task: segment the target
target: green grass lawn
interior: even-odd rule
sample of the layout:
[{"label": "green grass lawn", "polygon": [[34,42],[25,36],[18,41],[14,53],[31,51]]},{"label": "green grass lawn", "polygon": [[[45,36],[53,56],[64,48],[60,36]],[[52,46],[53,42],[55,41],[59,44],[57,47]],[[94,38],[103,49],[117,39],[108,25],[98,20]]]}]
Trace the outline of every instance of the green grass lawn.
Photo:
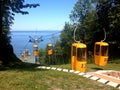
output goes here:
[{"label": "green grass lawn", "polygon": [[[109,86],[103,84],[96,81],[91,80],[75,74],[71,73],[63,72],[62,71],[46,70],[38,69],[33,65],[32,64],[28,66],[30,67],[24,66],[18,68],[10,69],[9,68],[3,69],[0,70],[0,90],[117,90],[116,88]],[[97,66],[93,64],[88,64],[87,67],[87,71],[94,71],[102,69],[105,70],[120,70],[120,64],[108,64],[107,66],[101,67]],[[69,64],[65,64],[67,65],[53,65],[51,66],[64,68],[68,69],[71,69],[71,65]]]},{"label": "green grass lawn", "polygon": [[[120,64],[112,63],[114,64],[109,63],[111,64],[107,64],[106,66],[100,66],[93,64],[87,64],[86,68],[86,72],[90,72],[100,70],[118,70],[119,72],[120,68]],[[54,67],[58,67],[67,69],[71,69],[71,64],[67,64],[65,65],[51,65]]]}]

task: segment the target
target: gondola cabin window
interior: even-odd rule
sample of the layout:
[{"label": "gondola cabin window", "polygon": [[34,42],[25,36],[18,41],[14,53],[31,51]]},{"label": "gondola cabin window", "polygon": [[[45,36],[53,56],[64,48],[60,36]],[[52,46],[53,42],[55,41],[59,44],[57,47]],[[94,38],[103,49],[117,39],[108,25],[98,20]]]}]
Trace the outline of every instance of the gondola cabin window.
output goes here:
[{"label": "gondola cabin window", "polygon": [[96,50],[95,51],[96,55],[99,55],[100,49],[100,45],[96,45]]},{"label": "gondola cabin window", "polygon": [[86,61],[86,48],[77,48],[77,60],[82,61]]},{"label": "gondola cabin window", "polygon": [[101,55],[104,56],[108,56],[108,46],[102,46],[101,49]]},{"label": "gondola cabin window", "polygon": [[48,50],[52,49],[52,46],[48,46]]}]

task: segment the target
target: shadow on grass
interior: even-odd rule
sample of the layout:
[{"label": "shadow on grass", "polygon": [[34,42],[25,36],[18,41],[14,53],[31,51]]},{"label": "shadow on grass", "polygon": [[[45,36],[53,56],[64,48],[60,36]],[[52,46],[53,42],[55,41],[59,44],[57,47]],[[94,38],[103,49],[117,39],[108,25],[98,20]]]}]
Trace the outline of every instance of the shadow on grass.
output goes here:
[{"label": "shadow on grass", "polygon": [[31,63],[19,62],[13,64],[12,62],[13,65],[6,66],[0,65],[0,71],[10,70],[14,70],[27,71],[34,71],[32,72],[37,71],[48,71],[45,69],[40,69],[36,68],[39,66],[43,66],[43,65]]},{"label": "shadow on grass", "polygon": [[92,68],[90,69],[99,70],[103,70],[103,68],[94,67],[96,68]]}]

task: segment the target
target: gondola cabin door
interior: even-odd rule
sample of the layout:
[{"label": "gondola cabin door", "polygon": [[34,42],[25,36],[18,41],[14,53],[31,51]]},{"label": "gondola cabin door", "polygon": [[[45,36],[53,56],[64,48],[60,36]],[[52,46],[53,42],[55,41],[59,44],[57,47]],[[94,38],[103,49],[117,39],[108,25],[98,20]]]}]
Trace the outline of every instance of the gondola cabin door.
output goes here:
[{"label": "gondola cabin door", "polygon": [[86,58],[87,60],[86,56],[87,58],[86,51],[86,45],[82,43],[74,43],[72,44],[71,55],[72,69],[75,70],[82,72],[85,72],[86,70],[86,65],[87,61]]},{"label": "gondola cabin door", "polygon": [[105,42],[96,42],[94,48],[94,62],[96,65],[103,66],[107,65],[108,59],[108,48],[109,44]]}]

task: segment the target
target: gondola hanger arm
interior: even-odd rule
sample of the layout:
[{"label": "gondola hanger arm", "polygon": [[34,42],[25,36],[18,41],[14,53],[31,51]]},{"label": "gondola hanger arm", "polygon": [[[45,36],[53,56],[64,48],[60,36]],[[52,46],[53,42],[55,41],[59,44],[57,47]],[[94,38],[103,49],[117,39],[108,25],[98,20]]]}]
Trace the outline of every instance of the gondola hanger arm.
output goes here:
[{"label": "gondola hanger arm", "polygon": [[76,37],[75,34],[78,27],[76,26],[74,30],[74,40],[75,42],[80,43],[80,41],[77,41],[75,38]]},{"label": "gondola hanger arm", "polygon": [[103,42],[106,40],[106,33],[105,28],[103,28],[104,32],[104,39],[100,41]]}]

